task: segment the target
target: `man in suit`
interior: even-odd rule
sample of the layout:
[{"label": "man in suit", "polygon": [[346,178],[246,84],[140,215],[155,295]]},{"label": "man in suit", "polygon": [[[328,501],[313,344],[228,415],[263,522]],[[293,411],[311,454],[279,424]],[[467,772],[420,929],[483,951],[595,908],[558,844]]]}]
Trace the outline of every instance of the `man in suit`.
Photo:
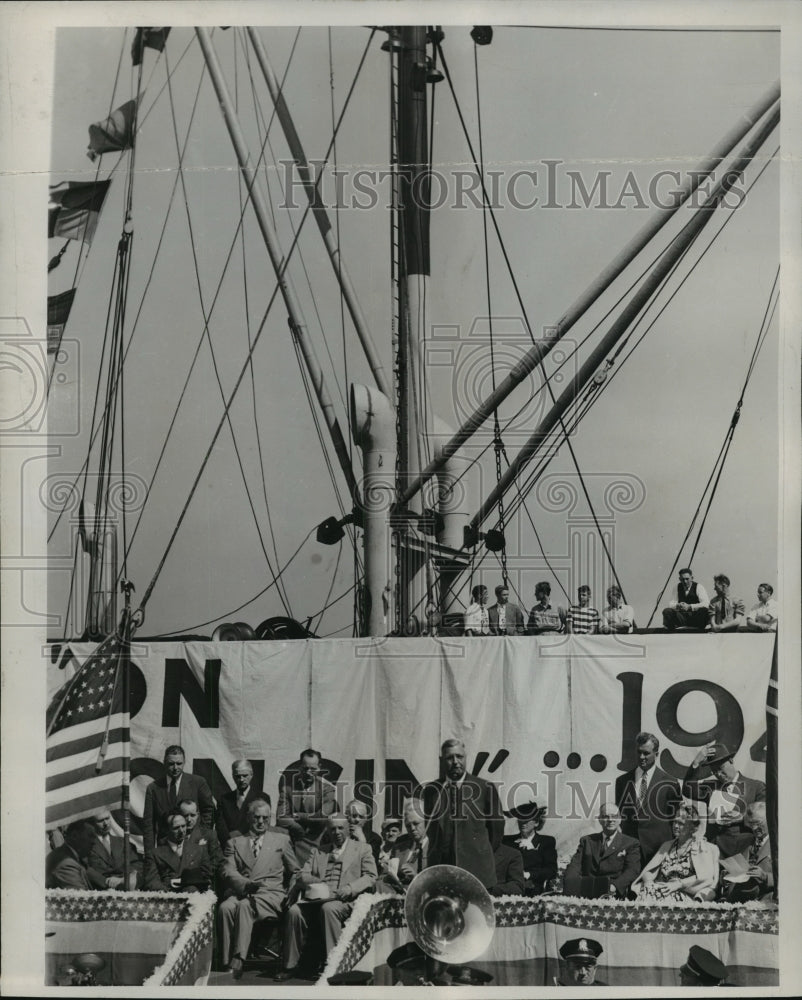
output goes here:
[{"label": "man in suit", "polygon": [[515,848],[507,846],[502,842],[496,849],[494,856],[496,875],[496,883],[488,889],[493,896],[524,895],[524,871],[521,853]]},{"label": "man in suit", "polygon": [[[103,809],[92,818],[96,838],[89,852],[88,859],[88,866],[91,882],[94,875],[98,876],[98,888],[102,889],[109,888],[114,889],[124,885],[124,838],[111,834],[111,815],[108,809]],[[130,888],[135,889],[141,886],[143,878],[143,869],[142,862],[133,844],[129,842],[129,872]]]},{"label": "man in suit", "polygon": [[430,842],[429,865],[442,864],[456,865],[472,873],[488,888],[496,882],[494,854],[503,837],[504,821],[496,786],[466,772],[466,750],[461,740],[449,739],[442,745],[440,758],[442,778],[424,785],[419,791],[429,823],[427,832]]},{"label": "man in suit", "polygon": [[157,842],[165,833],[165,821],[168,815],[176,811],[179,803],[182,799],[190,799],[198,803],[203,824],[209,828],[213,823],[213,798],[207,783],[203,778],[184,773],[185,759],[184,749],[174,744],[166,749],[164,757],[165,776],[150,783],[146,791],[143,818],[143,839],[146,856],[152,852]]},{"label": "man in suit", "polygon": [[528,896],[538,895],[544,891],[546,883],[557,876],[557,860],[556,843],[553,837],[539,833],[544,824],[546,807],[539,807],[534,800],[505,812],[504,815],[517,820],[519,829],[518,835],[504,836],[502,843],[519,851],[522,857],[524,873],[524,894]]},{"label": "man in suit", "polygon": [[706,591],[702,585],[695,582],[690,568],[684,568],[679,570],[679,580],[676,593],[676,598],[670,601],[669,607],[662,611],[664,626],[668,631],[672,631],[679,627],[690,627],[701,630],[706,629],[709,621],[709,606],[710,602]]},{"label": "man in suit", "polygon": [[404,822],[406,833],[395,841],[381,879],[383,883],[395,891],[403,893],[414,877],[428,865],[429,849],[429,841],[426,831],[426,818],[422,802],[418,798],[407,801],[404,811]]},{"label": "man in suit", "polygon": [[46,856],[46,888],[82,889],[87,890],[98,887],[91,885],[87,870],[87,858],[96,838],[94,826],[88,818],[72,822],[64,832],[64,843]]},{"label": "man in suit", "polygon": [[221,795],[217,803],[217,835],[220,843],[223,847],[232,836],[239,836],[248,830],[248,817],[247,812],[250,802],[259,797],[263,797],[263,793],[253,788],[253,767],[247,759],[234,760],[231,770],[235,787]]},{"label": "man in suit", "polygon": [[741,775],[733,763],[733,755],[723,743],[714,741],[702,747],[694,758],[685,776],[682,787],[683,796],[707,803],[708,819],[705,837],[719,848],[721,858],[727,858],[739,852],[751,842],[752,836],[745,823],[747,807],[752,803],[766,800],[766,788],[763,782]]},{"label": "man in suit", "polygon": [[[721,883],[726,901],[734,903],[770,896],[774,886],[774,878],[765,801],[754,801],[746,809],[745,823],[752,836],[752,842],[738,853],[724,860],[721,865],[723,878]],[[728,873],[737,874],[746,873],[750,881],[737,883],[727,882]]]},{"label": "man in suit", "polygon": [[198,805],[194,800],[184,799],[179,803],[179,812],[185,818],[187,826],[186,837],[186,843],[192,845],[200,847],[205,846],[209,856],[215,891],[218,881],[222,876],[223,864],[223,856],[216,832],[213,828],[203,825],[199,820],[199,810]]},{"label": "man in suit", "polygon": [[364,802],[357,800],[353,800],[346,805],[345,812],[349,827],[349,837],[359,842],[369,844],[378,868],[379,856],[382,846],[382,837],[373,831],[367,829],[368,817],[368,809]]},{"label": "man in suit", "polygon": [[327,827],[328,817],[339,810],[335,787],[320,774],[321,753],[309,747],[301,753],[299,764],[281,775],[279,782],[279,796],[276,819],[277,826],[286,829],[293,842],[293,846],[299,863],[304,864],[315,848],[319,846]]},{"label": "man in suit", "polygon": [[500,585],[495,588],[496,603],[488,608],[489,623],[490,633],[494,635],[523,635],[526,631],[523,612],[521,608],[515,604],[509,602],[509,589],[504,585]]},{"label": "man in suit", "polygon": [[671,822],[675,810],[681,799],[678,781],[657,766],[656,760],[659,749],[659,739],[651,733],[641,732],[635,737],[638,766],[618,777],[615,786],[615,802],[621,813],[623,834],[638,839],[641,850],[641,865],[645,866],[652,858],[661,844],[673,838]]},{"label": "man in suit", "polygon": [[353,908],[353,900],[363,893],[373,889],[377,875],[376,863],[369,845],[348,838],[348,819],[342,814],[335,813],[328,817],[327,844],[315,849],[291,885],[290,895],[303,893],[303,899],[295,902],[288,908],[284,941],[284,969],[275,976],[276,981],[284,981],[294,975],[310,934],[322,938],[326,956],[339,940],[342,928]]},{"label": "man in suit", "polygon": [[247,809],[245,827],[246,833],[230,838],[225,847],[224,874],[228,896],[219,906],[219,919],[222,957],[229,966],[235,979],[242,977],[243,963],[248,953],[255,921],[271,917],[280,917],[286,896],[286,890],[290,877],[300,869],[289,837],[285,831],[270,828],[271,808],[269,797],[252,800]]},{"label": "man in suit", "polygon": [[167,820],[167,841],[156,845],[150,855],[145,858],[145,889],[167,892],[185,892],[204,891],[209,888],[212,876],[212,867],[206,845],[190,844],[187,840],[187,821],[180,813],[172,813]]},{"label": "man in suit", "polygon": [[[606,804],[601,807],[598,819],[602,832],[581,837],[577,848],[564,873],[564,889],[567,894],[591,897],[598,895],[604,895],[614,898],[624,898],[630,886],[641,871],[639,841],[621,833],[621,818],[617,805]],[[597,885],[591,890],[584,888],[580,879],[589,877],[607,883],[606,892],[596,892]]]}]

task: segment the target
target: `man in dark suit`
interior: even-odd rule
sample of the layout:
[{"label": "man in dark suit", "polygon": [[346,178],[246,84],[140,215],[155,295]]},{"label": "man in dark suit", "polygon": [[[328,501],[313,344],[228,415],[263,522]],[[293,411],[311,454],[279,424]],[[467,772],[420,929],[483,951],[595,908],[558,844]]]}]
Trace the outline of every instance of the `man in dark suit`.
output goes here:
[{"label": "man in dark suit", "polygon": [[[602,832],[581,837],[577,849],[564,873],[564,890],[567,894],[591,897],[605,895],[614,898],[624,898],[630,886],[641,871],[639,841],[620,833],[621,819],[617,806],[608,804],[601,807],[598,819]],[[580,881],[585,878],[592,878],[596,884],[586,885]]]},{"label": "man in dark suit", "polygon": [[528,896],[538,895],[544,891],[546,883],[557,876],[557,860],[556,843],[553,837],[539,833],[544,824],[546,807],[539,807],[534,800],[505,812],[504,815],[517,820],[519,829],[518,835],[504,836],[502,843],[519,851],[522,857],[524,873],[524,894]]},{"label": "man in dark suit", "polygon": [[335,787],[320,775],[321,754],[310,747],[301,754],[299,764],[281,775],[279,782],[279,797],[275,824],[287,830],[293,842],[293,846],[299,863],[303,864],[320,843],[327,829],[328,817],[339,810]]},{"label": "man in dark suit", "polygon": [[419,792],[429,824],[427,830],[430,843],[429,865],[442,864],[456,865],[472,873],[487,887],[494,885],[496,880],[494,854],[503,837],[504,821],[496,786],[466,772],[466,756],[465,747],[461,740],[449,739],[442,745],[440,758],[442,778],[422,786]]},{"label": "man in dark suit", "polygon": [[746,810],[751,803],[766,800],[766,788],[763,782],[741,775],[733,763],[733,755],[723,743],[714,741],[701,748],[694,758],[685,776],[682,787],[683,796],[707,803],[708,819],[705,837],[719,848],[721,858],[727,858],[739,852],[751,842],[752,836],[745,823]]},{"label": "man in dark suit", "polygon": [[186,837],[186,844],[201,847],[206,847],[209,857],[212,873],[213,888],[217,891],[216,887],[219,880],[222,876],[223,864],[223,855],[215,830],[202,824],[199,820],[199,813],[198,804],[192,800],[184,799],[179,804],[179,812],[185,818],[187,826]]},{"label": "man in dark suit", "polygon": [[220,905],[219,916],[222,955],[237,980],[242,974],[244,961],[248,953],[255,921],[281,915],[289,878],[300,869],[287,832],[270,827],[271,809],[269,796],[253,800],[248,807],[244,833],[229,840],[225,846],[224,874],[228,896]]},{"label": "man in dark suit", "polygon": [[160,837],[165,835],[165,821],[168,815],[176,811],[179,803],[182,799],[190,799],[198,803],[203,824],[208,827],[213,826],[213,798],[207,783],[203,778],[184,773],[185,757],[184,751],[180,746],[174,745],[167,748],[164,757],[165,776],[152,782],[146,789],[143,819],[143,839],[146,856],[151,853]]},{"label": "man in dark suit", "polygon": [[310,933],[321,939],[327,956],[339,939],[343,926],[353,910],[353,901],[360,895],[374,888],[377,875],[376,863],[369,845],[348,838],[348,821],[344,815],[335,813],[327,819],[327,840],[325,845],[315,849],[290,887],[290,896],[303,894],[303,901],[296,901],[288,908],[284,941],[284,969],[275,976],[276,981],[283,981],[294,975]]},{"label": "man in dark suit", "polygon": [[489,623],[490,633],[494,635],[524,635],[526,630],[523,612],[520,607],[509,602],[509,589],[504,585],[500,585],[495,588],[496,603],[488,608]]},{"label": "man in dark suit", "polygon": [[221,795],[217,803],[216,815],[218,840],[223,847],[232,836],[239,836],[247,831],[247,811],[251,801],[259,797],[264,797],[263,793],[253,788],[253,767],[247,759],[238,759],[232,765],[231,771],[235,787]]},{"label": "man in dark suit", "polygon": [[[89,852],[87,861],[91,882],[94,875],[99,876],[98,888],[118,888],[124,885],[124,838],[111,834],[111,815],[108,809],[103,809],[93,817],[92,821],[96,834],[96,838]],[[133,844],[129,842],[129,872],[130,888],[135,889],[142,886],[143,875],[142,862]]]},{"label": "man in dark suit", "polygon": [[167,892],[185,892],[204,891],[209,888],[212,876],[212,867],[206,845],[190,844],[187,840],[187,821],[180,813],[173,813],[167,819],[167,842],[155,846],[145,863],[145,889]]},{"label": "man in dark suit", "polygon": [[82,889],[87,890],[98,887],[92,885],[88,875],[86,861],[96,838],[93,824],[88,818],[71,823],[64,832],[64,843],[49,853],[46,858],[46,888]]},{"label": "man in dark suit", "polygon": [[496,883],[488,889],[493,896],[524,895],[524,872],[521,854],[517,849],[506,845],[502,842],[496,849],[494,856],[496,875]]},{"label": "man in dark suit", "polygon": [[659,749],[659,739],[651,733],[641,732],[636,738],[637,767],[617,778],[615,786],[615,802],[621,813],[623,834],[638,839],[641,849],[641,865],[645,866],[654,855],[661,844],[673,838],[671,822],[675,810],[681,799],[678,781],[657,766],[656,760]]}]

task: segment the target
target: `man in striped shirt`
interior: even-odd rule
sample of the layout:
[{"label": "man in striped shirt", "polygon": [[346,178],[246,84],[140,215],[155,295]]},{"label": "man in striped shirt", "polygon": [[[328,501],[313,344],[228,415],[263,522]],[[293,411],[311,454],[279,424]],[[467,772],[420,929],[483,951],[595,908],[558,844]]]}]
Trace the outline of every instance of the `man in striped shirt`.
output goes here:
[{"label": "man in striped shirt", "polygon": [[600,616],[598,610],[590,606],[591,590],[588,585],[583,585],[578,588],[578,604],[570,607],[566,615],[565,623],[567,634],[595,634],[599,632]]}]

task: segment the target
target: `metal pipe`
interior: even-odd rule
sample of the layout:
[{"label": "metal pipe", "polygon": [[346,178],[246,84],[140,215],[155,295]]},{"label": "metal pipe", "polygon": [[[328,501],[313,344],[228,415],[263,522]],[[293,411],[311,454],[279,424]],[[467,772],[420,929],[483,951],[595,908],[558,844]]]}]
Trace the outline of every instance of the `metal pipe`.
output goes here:
[{"label": "metal pipe", "polygon": [[440,465],[473,435],[517,386],[523,382],[554,346],[654,237],[681,206],[745,136],[754,125],[779,98],[780,85],[777,81],[762,98],[732,127],[706,159],[690,174],[684,185],[674,193],[671,204],[661,208],[625,246],[588,287],[544,338],[537,341],[484,402],[469,417],[443,449],[442,456],[430,462],[421,475],[412,480],[399,500],[406,504],[436,472]]},{"label": "metal pipe", "polygon": [[271,226],[265,198],[258,184],[256,171],[251,163],[248,147],[241,128],[207,29],[196,26],[196,32],[241,169],[246,182],[262,236],[273,266],[286,307],[292,332],[299,346],[327,426],[352,499],[358,499],[358,486],[352,469],[347,447],[328,392],[321,366],[308,334],[300,305],[284,265],[285,260],[278,239]]},{"label": "metal pipe", "polygon": [[478,528],[514,481],[522,468],[536,452],[583,387],[593,376],[611,348],[624,333],[677,262],[711,219],[720,201],[732,187],[779,122],[780,109],[778,101],[760,128],[741,151],[738,158],[713,190],[707,199],[668,247],[650,274],[576,374],[537,429],[513,460],[470,523],[472,527]]},{"label": "metal pipe", "polygon": [[293,120],[257,29],[253,27],[246,27],[247,31],[276,110],[277,115],[307,195],[311,209],[321,234],[358,337],[379,390],[389,398],[391,391],[386,374],[363,313],[346,266],[336,242],[332,225],[316,184]]}]

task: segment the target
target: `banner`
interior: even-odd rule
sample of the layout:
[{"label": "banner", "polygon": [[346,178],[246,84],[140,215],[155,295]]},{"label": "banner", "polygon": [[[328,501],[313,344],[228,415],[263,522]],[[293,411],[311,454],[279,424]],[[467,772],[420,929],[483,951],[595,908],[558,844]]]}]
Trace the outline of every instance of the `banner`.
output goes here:
[{"label": "banner", "polygon": [[[497,784],[504,809],[534,798],[548,809],[544,832],[556,837],[559,854],[571,853],[581,834],[596,831],[599,804],[613,799],[615,778],[635,766],[635,735],[645,730],[660,739],[659,766],[680,780],[700,746],[716,738],[735,753],[735,764],[747,777],[765,779],[765,693],[771,666],[773,635],[751,634],[500,637],[439,639],[419,638],[241,642],[135,643],[132,649],[131,739],[132,809],[141,816],[146,785],[161,774],[165,747],[181,743],[187,754],[187,769],[207,778],[216,796],[231,787],[230,766],[236,758],[252,760],[256,780],[276,804],[278,777],[309,745],[321,751],[326,775],[338,784],[340,805],[357,796],[374,804],[376,826],[385,815],[397,815],[416,784],[438,778],[440,744],[452,736],[466,742],[468,769]],[[61,682],[89,655],[93,646],[78,644],[51,649],[52,673]]]}]

